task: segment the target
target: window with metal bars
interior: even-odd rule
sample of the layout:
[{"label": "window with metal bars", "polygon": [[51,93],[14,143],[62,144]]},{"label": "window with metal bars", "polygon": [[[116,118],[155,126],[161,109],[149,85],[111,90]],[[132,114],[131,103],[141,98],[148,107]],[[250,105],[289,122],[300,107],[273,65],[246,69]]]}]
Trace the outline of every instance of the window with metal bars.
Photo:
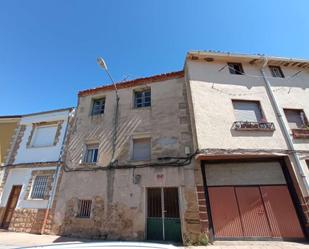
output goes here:
[{"label": "window with metal bars", "polygon": [[273,77],[285,78],[284,77],[284,75],[280,67],[281,66],[269,66],[269,68]]},{"label": "window with metal bars", "polygon": [[95,115],[104,114],[105,106],[105,98],[101,98],[99,99],[94,99],[93,102],[92,108],[91,115]]},{"label": "window with metal bars", "polygon": [[241,63],[227,63],[229,70],[231,74],[243,75],[244,73],[244,71]]},{"label": "window with metal bars", "polygon": [[78,205],[78,217],[81,218],[90,218],[91,212],[92,200],[79,200]]},{"label": "window with metal bars", "polygon": [[137,108],[146,107],[150,107],[151,105],[151,91],[150,89],[146,89],[148,90],[136,91],[134,93],[134,107]]},{"label": "window with metal bars", "polygon": [[45,194],[47,190],[48,177],[50,176],[44,175],[37,175],[34,180],[32,189],[31,194],[31,199],[44,199]]}]

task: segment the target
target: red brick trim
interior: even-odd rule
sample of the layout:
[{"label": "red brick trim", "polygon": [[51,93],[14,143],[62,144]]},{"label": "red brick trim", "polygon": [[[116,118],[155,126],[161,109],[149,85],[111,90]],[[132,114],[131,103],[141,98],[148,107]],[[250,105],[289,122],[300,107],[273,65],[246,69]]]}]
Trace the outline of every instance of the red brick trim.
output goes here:
[{"label": "red brick trim", "polygon": [[[184,77],[184,71],[175,71],[177,72],[172,72],[164,74],[156,75],[148,77],[140,78],[133,80],[124,82],[116,83],[117,89],[121,89],[128,88],[145,84],[154,83],[160,81],[162,81],[176,78],[180,78]],[[79,92],[78,95],[79,97],[84,96],[86,96],[94,94],[100,91],[107,91],[114,90],[114,86],[112,85],[105,85],[107,86],[103,86],[91,89],[84,90]]]},{"label": "red brick trim", "polygon": [[201,232],[206,233],[210,232],[209,231],[209,227],[208,214],[206,203],[205,195],[204,186],[196,186],[197,195],[198,199],[198,205],[199,215],[201,227]]}]

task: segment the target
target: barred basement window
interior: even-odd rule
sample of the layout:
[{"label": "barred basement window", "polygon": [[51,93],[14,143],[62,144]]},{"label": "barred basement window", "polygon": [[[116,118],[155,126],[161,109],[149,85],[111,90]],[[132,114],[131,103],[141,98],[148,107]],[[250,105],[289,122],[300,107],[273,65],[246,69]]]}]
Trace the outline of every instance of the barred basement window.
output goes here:
[{"label": "barred basement window", "polygon": [[78,217],[81,218],[90,218],[92,202],[92,200],[79,200],[78,207]]},{"label": "barred basement window", "polygon": [[44,199],[44,195],[45,195],[47,189],[47,185],[48,179],[49,176],[45,175],[43,176],[37,175],[34,180],[32,189],[31,194],[31,199]]}]

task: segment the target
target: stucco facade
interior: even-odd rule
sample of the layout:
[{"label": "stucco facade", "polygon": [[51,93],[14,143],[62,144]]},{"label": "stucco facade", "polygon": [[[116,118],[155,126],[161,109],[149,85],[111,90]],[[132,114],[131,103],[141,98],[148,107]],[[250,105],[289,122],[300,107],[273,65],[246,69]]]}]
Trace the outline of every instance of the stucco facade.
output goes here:
[{"label": "stucco facade", "polygon": [[[285,161],[281,165],[287,171],[286,175],[292,183],[290,189],[292,197],[296,192],[298,197],[293,199],[296,209],[302,210],[298,214],[302,224],[303,231],[307,234],[309,225],[308,208],[308,182],[309,172],[306,162],[309,158],[309,150],[308,139],[297,139],[293,137],[284,113],[283,109],[301,109],[308,117],[309,105],[309,85],[308,62],[271,57],[267,59],[261,56],[249,56],[243,55],[206,52],[190,52],[187,56],[185,68],[192,127],[194,136],[194,143],[195,149],[199,149],[201,153],[197,156],[196,170],[201,172],[196,174],[196,184],[204,184],[205,189],[213,183],[213,177],[208,179],[211,183],[207,182],[207,177],[220,174],[222,170],[226,172],[230,170],[234,175],[230,178],[236,177],[235,186],[246,184],[252,185],[257,174],[265,179],[271,177],[274,168],[265,171],[256,169],[255,165],[247,175],[249,181],[241,181],[244,171],[234,170],[227,162],[233,161],[240,169],[245,165],[244,160],[255,161],[264,161],[266,165],[268,160]],[[234,124],[237,119],[232,101],[253,101],[259,105],[263,116],[263,122],[273,123],[272,129],[235,129]],[[211,199],[207,208],[207,230],[214,236],[210,207]],[[271,73],[269,65],[280,66],[285,77],[274,77]],[[243,71],[234,74],[230,72],[228,63],[240,63]],[[284,128],[280,119],[282,117],[284,126],[286,126],[295,148],[295,155],[285,136]],[[266,80],[270,83],[272,92],[279,107],[279,114],[277,111],[272,97],[266,85]],[[279,184],[277,180],[280,174],[276,174],[270,181],[274,185]],[[229,185],[227,181],[217,180],[216,185]],[[301,169],[293,156],[296,155],[300,163]],[[258,185],[266,185],[261,178]],[[253,163],[247,163],[247,168],[253,167]],[[204,167],[205,180],[203,180],[202,173]],[[265,73],[265,79],[261,70],[262,66]],[[208,194],[204,193],[205,199],[209,198]]]},{"label": "stucco facade", "polygon": [[[15,138],[11,146],[10,152],[5,165],[4,176],[1,182],[3,193],[1,197],[0,208],[0,222],[2,226],[10,230],[15,231],[38,233],[42,233],[46,226],[49,211],[53,197],[54,186],[59,176],[62,159],[61,158],[68,120],[71,110],[71,108],[49,112],[27,115],[22,117],[16,131]],[[40,196],[34,195],[34,184],[38,176],[44,178],[44,180],[36,191]],[[51,143],[46,145],[36,144],[34,142],[38,143],[39,139],[44,142],[48,141],[43,136],[49,137],[51,131],[54,131]],[[39,133],[39,128],[54,128],[46,133]],[[20,189],[18,193],[14,196],[13,190]],[[44,194],[39,192],[44,190]],[[13,206],[14,208],[8,208]]]},{"label": "stucco facade", "polygon": [[[115,154],[115,164],[111,165],[112,149],[116,100],[113,88],[92,89],[80,93],[75,121],[70,133],[65,162],[66,166],[57,195],[53,232],[68,235],[109,239],[118,239],[141,240],[147,239],[147,189],[152,188],[163,188],[172,187],[177,189],[182,238],[188,236],[197,237],[201,231],[197,201],[197,191],[194,182],[194,164],[187,160],[189,154],[193,152],[193,146],[186,94],[186,87],[182,71],[168,75],[152,77],[126,83],[118,84],[119,105],[117,135]],[[133,142],[134,138],[151,138],[151,159],[146,161],[136,161],[132,159]],[[134,108],[134,92],[141,89],[151,89],[151,107]],[[98,143],[98,159],[95,165],[82,163],[86,143]],[[92,200],[91,216],[87,219],[78,217],[78,201],[83,199]],[[92,100],[105,97],[105,109],[104,114],[91,116]],[[157,160],[161,157],[173,157],[168,159]]]}]

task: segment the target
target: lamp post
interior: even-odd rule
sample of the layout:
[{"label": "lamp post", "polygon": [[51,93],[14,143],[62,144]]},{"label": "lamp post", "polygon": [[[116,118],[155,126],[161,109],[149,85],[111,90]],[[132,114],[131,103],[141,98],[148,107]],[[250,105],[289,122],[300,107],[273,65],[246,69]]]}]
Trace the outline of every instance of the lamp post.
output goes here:
[{"label": "lamp post", "polygon": [[115,91],[116,102],[114,118],[113,131],[112,150],[112,155],[111,160],[109,164],[109,166],[113,166],[115,163],[115,156],[117,137],[118,118],[119,106],[119,99],[117,86],[114,81],[111,75],[108,70],[107,66],[103,58],[102,57],[98,57],[97,60],[98,65],[106,72],[114,87]]}]

